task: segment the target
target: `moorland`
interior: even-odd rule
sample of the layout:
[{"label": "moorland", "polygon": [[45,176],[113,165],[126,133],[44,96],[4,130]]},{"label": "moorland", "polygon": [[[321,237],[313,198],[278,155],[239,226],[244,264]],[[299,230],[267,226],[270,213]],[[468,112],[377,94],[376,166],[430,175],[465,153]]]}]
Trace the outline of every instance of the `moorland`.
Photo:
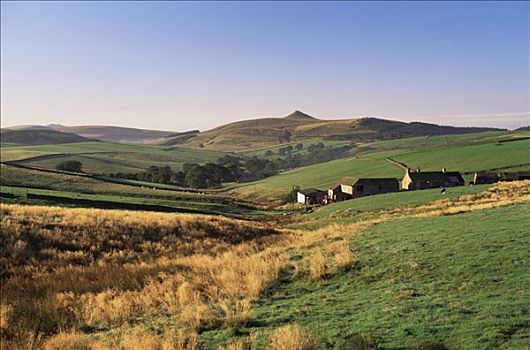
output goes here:
[{"label": "moorland", "polygon": [[[530,180],[467,186],[476,171],[530,171],[530,135],[529,131],[446,127],[422,123],[403,123],[370,118],[355,120],[320,120],[298,111],[284,118],[267,118],[233,123],[203,132],[171,133],[98,127],[29,126],[2,130],[0,188],[2,228],[0,330],[2,348],[19,349],[523,349],[528,348],[530,337],[530,262],[528,258],[530,215]],[[293,204],[293,189],[312,187],[326,189],[346,177],[390,177],[401,179],[404,164],[414,169],[460,171],[466,181],[466,186],[380,194],[319,206]],[[197,169],[223,171],[218,183],[197,187],[192,175],[203,174]],[[66,162],[79,162],[81,169],[61,170]]]}]

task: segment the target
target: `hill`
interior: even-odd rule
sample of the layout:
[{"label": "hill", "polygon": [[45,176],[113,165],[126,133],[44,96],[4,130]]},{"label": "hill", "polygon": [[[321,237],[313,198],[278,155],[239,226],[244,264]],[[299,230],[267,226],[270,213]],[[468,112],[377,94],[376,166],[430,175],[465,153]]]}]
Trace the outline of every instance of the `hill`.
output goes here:
[{"label": "hill", "polygon": [[84,137],[110,142],[129,143],[143,143],[150,142],[163,137],[173,134],[173,132],[167,131],[132,128],[127,127],[107,126],[92,126],[94,125],[78,126],[49,125],[49,127],[55,130],[74,133]]},{"label": "hill", "polygon": [[224,153],[207,150],[183,148],[175,146],[164,148],[150,145],[138,144],[124,144],[93,141],[95,142],[80,142],[73,144],[35,145],[27,145],[0,147],[2,161],[21,161],[28,165],[54,169],[58,163],[68,160],[80,161],[83,165],[84,171],[89,173],[134,172],[143,171],[152,165],[161,166],[167,165],[176,170],[180,170],[183,164],[198,162],[203,163],[216,161]]},{"label": "hill", "polygon": [[[324,140],[336,140],[354,142],[359,142],[394,139],[417,136],[472,133],[495,130],[490,128],[466,128],[447,126],[416,122],[409,123],[373,118],[326,120],[318,119],[300,111],[296,111],[283,118],[263,118],[239,121],[220,126],[204,132],[198,133],[193,137],[186,138],[181,143],[191,146],[212,149],[237,151],[274,146],[280,144],[292,142],[300,142],[317,139]],[[177,143],[171,138],[167,139],[166,144]]]},{"label": "hill", "polygon": [[49,130],[67,133],[72,133],[86,138],[95,139],[101,141],[124,143],[144,143],[151,142],[175,134],[174,132],[169,131],[165,131],[114,126],[96,125],[72,126],[67,126],[59,124],[50,124],[45,126],[37,125],[25,125],[6,128],[4,130],[16,130],[20,131],[27,130]]},{"label": "hill", "polygon": [[[386,158],[390,158],[406,164],[414,169],[431,170],[452,169],[465,173],[471,173],[476,171],[503,168],[507,171],[511,169],[526,170],[530,169],[530,164],[528,158],[528,150],[530,146],[530,139],[524,138],[527,133],[515,132],[492,132],[463,135],[441,136],[405,139],[371,143],[363,146],[368,152],[354,157],[344,158],[299,168],[258,181],[232,186],[231,191],[234,195],[262,202],[281,199],[295,186],[327,189],[345,176],[372,177],[394,177],[399,179],[403,178],[403,169],[389,162]],[[511,140],[511,142],[497,142],[501,140]],[[472,175],[465,175],[468,181]]]},{"label": "hill", "polygon": [[81,136],[74,133],[45,129],[29,128],[31,129],[9,129],[1,131],[1,139],[2,143],[5,143],[21,145],[36,145],[51,144],[74,143],[91,141],[90,139]]},{"label": "hill", "polygon": [[361,142],[396,139],[408,137],[475,133],[502,129],[486,128],[456,127],[417,122],[410,123],[376,118],[344,119],[319,119],[300,111],[295,111],[285,117],[252,119],[233,122],[202,132],[195,130],[183,132],[175,132],[101,125],[67,126],[56,124],[52,124],[44,126],[32,125],[11,127],[6,129],[15,130],[52,130],[69,133],[73,133],[83,137],[109,142],[128,143],[150,143],[160,145],[183,145],[191,147],[225,151],[243,151],[280,145],[293,142],[300,143],[310,140]]}]

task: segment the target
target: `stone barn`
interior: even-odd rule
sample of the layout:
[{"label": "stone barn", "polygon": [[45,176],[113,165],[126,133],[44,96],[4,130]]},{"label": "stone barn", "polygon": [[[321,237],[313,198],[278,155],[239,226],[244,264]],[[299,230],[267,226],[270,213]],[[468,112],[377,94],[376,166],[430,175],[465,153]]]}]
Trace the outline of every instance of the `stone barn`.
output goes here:
[{"label": "stone barn", "polygon": [[312,188],[301,190],[297,192],[297,202],[306,205],[323,204],[327,204],[328,198],[327,191],[324,191]]},{"label": "stone barn", "polygon": [[462,186],[466,183],[459,172],[451,171],[447,171],[445,168],[440,171],[433,171],[423,172],[419,169],[415,171],[407,169],[405,175],[402,180],[402,189],[407,190],[417,190],[444,187]]},{"label": "stone barn", "polygon": [[346,189],[347,185],[337,184],[332,188],[328,190],[328,200],[336,202],[351,199],[352,197],[351,193],[348,193]]},{"label": "stone barn", "polygon": [[478,172],[474,174],[473,184],[490,184],[495,183],[501,181],[511,181],[526,180],[530,180],[530,172]]},{"label": "stone barn", "polygon": [[399,183],[397,179],[393,178],[358,178],[347,185],[343,185],[344,191],[352,197],[359,197],[377,194],[392,192],[399,192]]}]

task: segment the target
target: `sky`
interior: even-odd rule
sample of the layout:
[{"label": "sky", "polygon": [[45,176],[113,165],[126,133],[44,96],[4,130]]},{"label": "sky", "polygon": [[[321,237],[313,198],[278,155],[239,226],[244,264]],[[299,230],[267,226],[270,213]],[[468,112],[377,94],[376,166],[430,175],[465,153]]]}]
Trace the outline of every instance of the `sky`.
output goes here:
[{"label": "sky", "polygon": [[232,121],[268,116],[284,116],[297,109],[324,119],[355,118],[370,116],[407,121],[421,121],[447,125],[513,128],[530,124],[530,8],[528,2],[123,2],[15,2],[1,1],[1,127],[25,124],[114,125],[177,131],[211,128]]}]

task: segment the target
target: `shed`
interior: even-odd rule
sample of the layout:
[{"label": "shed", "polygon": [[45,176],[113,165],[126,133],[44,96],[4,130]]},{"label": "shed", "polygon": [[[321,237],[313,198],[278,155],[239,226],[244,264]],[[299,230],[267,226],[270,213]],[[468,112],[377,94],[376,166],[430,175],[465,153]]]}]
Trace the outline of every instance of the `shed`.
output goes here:
[{"label": "shed", "polygon": [[328,190],[328,200],[337,202],[347,200],[352,198],[352,197],[351,193],[348,193],[346,188],[347,186],[348,185],[338,184]]},{"label": "shed", "polygon": [[307,205],[322,204],[327,204],[327,198],[328,200],[327,192],[313,188],[309,188],[307,189],[301,190],[297,192],[297,202],[303,204]]},{"label": "shed", "polygon": [[478,172],[474,174],[473,184],[488,184],[495,183],[501,181],[511,181],[526,180],[530,180],[530,172]]}]

